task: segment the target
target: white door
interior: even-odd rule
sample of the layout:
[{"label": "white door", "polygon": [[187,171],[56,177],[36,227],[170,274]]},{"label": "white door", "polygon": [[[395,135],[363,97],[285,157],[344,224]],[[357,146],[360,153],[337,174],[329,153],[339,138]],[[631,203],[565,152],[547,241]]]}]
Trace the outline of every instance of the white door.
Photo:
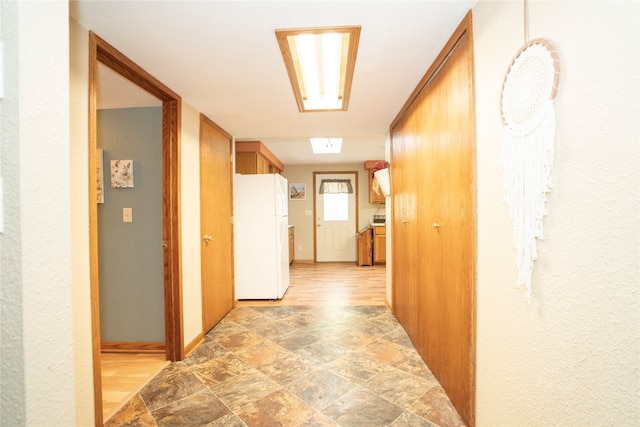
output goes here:
[{"label": "white door", "polygon": [[[356,261],[357,252],[356,239],[357,232],[356,217],[357,183],[357,173],[315,173],[316,249],[316,262],[343,262]],[[353,193],[320,194],[320,187],[323,179],[334,179],[349,180],[353,189]]]}]

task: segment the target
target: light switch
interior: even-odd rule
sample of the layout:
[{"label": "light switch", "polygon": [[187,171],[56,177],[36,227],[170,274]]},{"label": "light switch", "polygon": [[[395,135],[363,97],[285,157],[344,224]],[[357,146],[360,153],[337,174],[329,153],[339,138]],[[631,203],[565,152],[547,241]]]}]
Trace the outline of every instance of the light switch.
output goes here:
[{"label": "light switch", "polygon": [[132,222],[132,208],[123,208],[123,222]]},{"label": "light switch", "polygon": [[311,216],[313,215],[313,211],[311,210],[305,210],[305,216]]}]

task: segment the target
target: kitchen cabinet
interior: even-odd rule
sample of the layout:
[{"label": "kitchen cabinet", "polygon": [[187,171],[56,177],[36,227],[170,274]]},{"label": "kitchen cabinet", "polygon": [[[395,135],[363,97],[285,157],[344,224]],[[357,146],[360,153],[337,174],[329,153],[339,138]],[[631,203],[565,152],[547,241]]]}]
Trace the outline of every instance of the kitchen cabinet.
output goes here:
[{"label": "kitchen cabinet", "polygon": [[289,226],[288,232],[289,254],[289,265],[291,265],[294,259],[295,246],[294,227],[295,226]]},{"label": "kitchen cabinet", "polygon": [[358,234],[357,241],[357,263],[359,267],[364,265],[371,266],[372,264],[372,228],[367,228]]},{"label": "kitchen cabinet", "polygon": [[276,156],[260,141],[236,141],[236,153],[235,157],[236,163],[236,173],[243,174],[266,174],[281,173],[284,168],[284,166]]},{"label": "kitchen cabinet", "polygon": [[369,199],[369,203],[373,204],[378,203],[385,203],[385,197],[378,185],[374,185],[374,178],[372,177],[372,173],[375,167],[376,163],[383,161],[381,160],[369,160],[364,163],[364,167],[368,172],[368,179]]},{"label": "kitchen cabinet", "polygon": [[386,264],[386,226],[383,225],[379,226],[373,226],[373,256],[374,264]]}]

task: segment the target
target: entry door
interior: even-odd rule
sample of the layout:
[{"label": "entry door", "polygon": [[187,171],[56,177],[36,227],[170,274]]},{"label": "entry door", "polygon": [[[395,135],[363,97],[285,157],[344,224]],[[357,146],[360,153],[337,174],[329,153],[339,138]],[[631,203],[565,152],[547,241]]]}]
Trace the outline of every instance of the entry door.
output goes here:
[{"label": "entry door", "polygon": [[[357,181],[357,173],[315,173],[316,248],[316,262],[343,262],[356,261],[356,247],[357,223],[356,219]],[[328,194],[319,194],[321,184],[323,179],[343,179],[350,180],[354,193]]]},{"label": "entry door", "polygon": [[231,163],[232,137],[205,116],[201,115],[200,126],[200,192],[201,214],[201,255],[203,332],[205,333],[218,323],[232,308],[234,299],[233,264],[232,187],[232,170]]}]

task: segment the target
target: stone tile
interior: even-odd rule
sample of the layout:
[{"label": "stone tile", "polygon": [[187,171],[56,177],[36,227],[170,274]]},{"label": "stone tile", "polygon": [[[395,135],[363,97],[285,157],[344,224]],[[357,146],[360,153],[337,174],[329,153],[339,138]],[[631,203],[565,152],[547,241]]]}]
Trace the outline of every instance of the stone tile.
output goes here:
[{"label": "stone tile", "polygon": [[410,410],[416,414],[424,418],[441,427],[464,427],[465,425],[456,410],[451,403],[446,393],[439,384],[436,384],[411,406]]},{"label": "stone tile", "polygon": [[295,326],[292,326],[285,321],[281,321],[265,320],[267,321],[251,324],[247,324],[246,327],[251,329],[251,331],[264,338],[268,339],[272,339],[279,336],[285,335],[296,330]]},{"label": "stone tile", "polygon": [[368,335],[377,336],[381,336],[392,331],[395,326],[386,321],[377,319],[373,319],[361,323],[356,325],[353,329],[354,330],[364,333]]},{"label": "stone tile", "polygon": [[216,337],[214,340],[225,348],[231,351],[236,351],[259,343],[264,341],[264,339],[258,335],[250,331],[245,331],[234,334]]},{"label": "stone tile", "polygon": [[364,383],[362,387],[396,404],[404,409],[408,409],[410,407],[431,388],[438,384],[436,381],[423,378],[416,376],[396,368],[388,366],[382,371]]},{"label": "stone tile", "polygon": [[281,388],[277,383],[271,380],[266,376],[253,368],[251,370],[236,376],[224,382],[211,387],[212,392],[234,412],[246,405],[260,399],[265,396]]},{"label": "stone tile", "polygon": [[271,363],[261,365],[258,369],[264,374],[274,381],[284,386],[296,380],[314,370],[315,366],[314,364],[301,356],[294,353],[289,353],[281,357],[277,358]]},{"label": "stone tile", "polygon": [[149,410],[153,411],[162,407],[206,389],[203,383],[199,381],[197,377],[190,371],[186,370],[181,372],[155,379],[146,385],[139,393]]},{"label": "stone tile", "polygon": [[360,384],[366,381],[384,369],[384,365],[363,355],[354,353],[348,353],[340,359],[339,359],[326,365],[326,368],[339,375]]},{"label": "stone tile", "polygon": [[347,353],[347,350],[330,341],[322,340],[297,350],[296,353],[318,366],[338,359]]},{"label": "stone tile", "polygon": [[229,352],[218,358],[193,366],[192,371],[205,385],[212,386],[228,380],[249,370],[252,368],[232,353]]},{"label": "stone tile", "polygon": [[404,329],[399,324],[389,332],[382,337],[382,338],[403,346],[409,349],[416,350],[412,342]]},{"label": "stone tile", "polygon": [[348,350],[358,351],[367,345],[373,340],[372,336],[356,331],[347,331],[338,335],[331,340],[336,345]]},{"label": "stone tile", "polygon": [[319,338],[311,334],[296,330],[288,334],[277,337],[273,339],[274,342],[290,351],[294,351],[298,349],[314,343],[320,340]]},{"label": "stone tile", "polygon": [[319,370],[302,377],[287,387],[287,389],[318,410],[322,410],[334,402],[356,386],[356,384],[340,376],[328,371]]},{"label": "stone tile", "polygon": [[392,423],[391,423],[389,427],[441,427],[409,411],[405,411]]},{"label": "stone tile", "polygon": [[218,358],[228,353],[228,350],[223,347],[217,343],[211,340],[206,340],[197,347],[188,357],[183,360],[185,364],[192,367],[199,364]]},{"label": "stone tile", "polygon": [[407,349],[403,353],[403,357],[393,364],[393,366],[400,369],[413,374],[417,376],[426,378],[431,380],[435,380],[435,378],[425,363],[420,357],[417,352]]},{"label": "stone tile", "polygon": [[326,415],[317,411],[316,413],[309,418],[305,420],[298,425],[301,427],[340,427],[340,425]]},{"label": "stone tile", "polygon": [[385,340],[376,338],[364,347],[361,352],[370,358],[385,364],[392,364],[398,362],[406,356],[405,348]]},{"label": "stone tile", "polygon": [[225,415],[218,419],[206,425],[206,427],[247,427],[245,423],[241,420],[233,413],[228,413],[230,414]]},{"label": "stone tile", "polygon": [[323,413],[331,418],[341,426],[348,427],[377,426],[384,426],[388,425],[401,415],[404,410],[398,406],[368,391],[361,388],[356,388],[325,409]]},{"label": "stone tile", "polygon": [[205,341],[210,340],[214,340],[218,338],[236,334],[242,332],[247,331],[247,328],[233,321],[229,320],[223,320],[214,327],[214,328],[209,331],[205,337]]},{"label": "stone tile", "polygon": [[224,404],[207,389],[201,391],[192,395],[187,399],[182,399],[151,412],[157,423],[158,427],[191,426],[204,426],[221,417],[230,413],[230,411]]},{"label": "stone tile", "polygon": [[107,420],[104,425],[106,427],[136,426],[145,427],[155,427],[156,424],[153,418],[149,413],[146,406],[139,394],[137,394],[117,412]]},{"label": "stone tile", "polygon": [[293,394],[281,389],[243,407],[237,413],[238,417],[249,426],[256,427],[263,426],[267,427],[278,426],[297,426],[302,422],[308,419],[315,413],[314,409],[307,405]]},{"label": "stone tile", "polygon": [[249,365],[255,367],[271,364],[291,354],[291,352],[272,342],[268,341],[264,341],[257,344],[235,352],[235,355]]}]

